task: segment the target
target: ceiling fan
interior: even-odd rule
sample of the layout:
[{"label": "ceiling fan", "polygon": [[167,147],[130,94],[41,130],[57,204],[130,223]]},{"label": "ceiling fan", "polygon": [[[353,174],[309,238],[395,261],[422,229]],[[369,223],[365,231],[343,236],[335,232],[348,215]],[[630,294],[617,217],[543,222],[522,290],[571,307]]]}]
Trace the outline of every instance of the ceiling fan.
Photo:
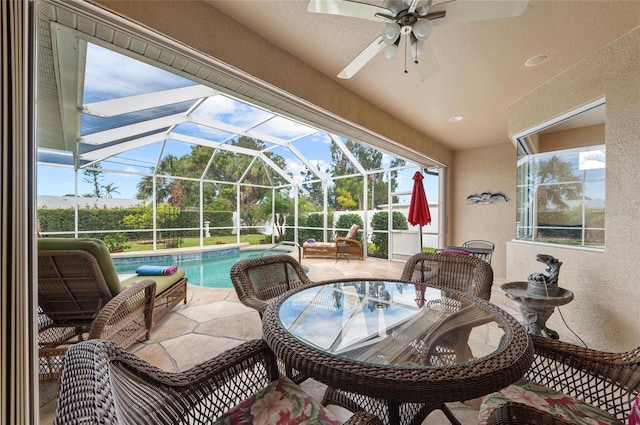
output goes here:
[{"label": "ceiling fan", "polygon": [[385,0],[381,6],[347,0],[310,0],[308,7],[310,12],[345,16],[371,20],[384,23],[382,34],[375,39],[338,74],[338,78],[347,79],[351,78],[376,55],[383,51],[386,57],[390,59],[394,58],[400,48],[404,48],[405,56],[409,54],[422,81],[438,73],[440,69],[434,54],[427,40],[434,26],[473,21],[520,16],[527,6],[528,0],[493,1],[471,0]]}]

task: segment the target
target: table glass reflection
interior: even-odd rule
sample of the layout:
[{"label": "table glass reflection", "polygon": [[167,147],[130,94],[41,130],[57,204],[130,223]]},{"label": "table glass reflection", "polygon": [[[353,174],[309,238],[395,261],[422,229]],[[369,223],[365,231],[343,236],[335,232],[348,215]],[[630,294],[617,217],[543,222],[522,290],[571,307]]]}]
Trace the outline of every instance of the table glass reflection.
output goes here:
[{"label": "table glass reflection", "polygon": [[[501,347],[504,331],[497,325],[495,316],[480,305],[449,291],[414,284],[388,281],[363,280],[314,286],[295,293],[283,301],[278,314],[283,327],[296,339],[316,349],[348,360],[378,365],[401,367],[427,367],[466,362],[486,356]],[[486,334],[486,324],[492,322],[502,335],[493,335],[493,343],[489,343],[484,336],[480,335],[478,344],[470,343],[470,333]],[[447,356],[438,355],[452,350],[455,354]]]}]

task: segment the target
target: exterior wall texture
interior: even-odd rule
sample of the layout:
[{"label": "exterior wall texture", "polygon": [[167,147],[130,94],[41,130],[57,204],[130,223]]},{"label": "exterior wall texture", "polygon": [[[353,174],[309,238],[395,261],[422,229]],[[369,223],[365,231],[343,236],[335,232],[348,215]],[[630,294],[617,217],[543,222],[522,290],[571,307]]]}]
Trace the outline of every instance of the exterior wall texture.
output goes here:
[{"label": "exterior wall texture", "polygon": [[[497,284],[506,277],[506,243],[515,236],[516,150],[512,143],[506,141],[501,144],[455,152],[453,165],[451,169],[451,193],[449,198],[451,213],[449,233],[449,244],[460,245],[466,240],[477,239],[489,240],[496,245],[491,262]],[[467,205],[466,198],[472,194],[479,194],[484,192],[501,193],[509,200],[505,203]]]},{"label": "exterior wall texture", "polygon": [[[637,305],[640,295],[640,286],[637,281],[640,270],[640,226],[638,220],[640,213],[640,199],[637,195],[640,184],[640,37],[640,26],[631,32],[512,104],[509,109],[509,131],[511,135],[517,134],[601,97],[606,97],[606,121],[605,128],[607,157],[606,208],[606,248],[604,252],[591,252],[583,250],[551,247],[507,241],[506,275],[507,281],[524,280],[531,272],[544,270],[542,265],[534,260],[537,253],[550,254],[562,261],[559,284],[575,293],[574,301],[561,308],[568,324],[589,346],[610,351],[619,351],[637,347],[640,340],[640,323]],[[570,334],[555,313],[548,323],[562,334]]]}]

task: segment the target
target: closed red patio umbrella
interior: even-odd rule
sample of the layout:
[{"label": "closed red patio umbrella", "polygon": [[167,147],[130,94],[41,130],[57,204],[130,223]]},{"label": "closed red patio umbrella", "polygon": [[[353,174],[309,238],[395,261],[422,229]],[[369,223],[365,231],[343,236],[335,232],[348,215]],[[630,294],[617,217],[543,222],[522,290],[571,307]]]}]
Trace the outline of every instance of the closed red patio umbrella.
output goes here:
[{"label": "closed red patio umbrella", "polygon": [[419,225],[420,251],[422,251],[422,226],[431,223],[431,217],[427,200],[423,184],[423,174],[418,170],[413,177],[414,183],[407,220],[412,226]]}]

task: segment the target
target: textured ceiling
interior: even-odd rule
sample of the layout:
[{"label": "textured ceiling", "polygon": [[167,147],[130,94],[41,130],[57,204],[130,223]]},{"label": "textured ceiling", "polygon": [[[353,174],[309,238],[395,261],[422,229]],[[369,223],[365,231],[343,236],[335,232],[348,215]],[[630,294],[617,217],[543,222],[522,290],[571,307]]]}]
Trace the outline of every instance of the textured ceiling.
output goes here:
[{"label": "textured ceiling", "polygon": [[[530,0],[524,13],[520,17],[448,25],[435,27],[429,39],[441,71],[431,79],[421,82],[409,63],[409,74],[405,74],[402,54],[392,61],[379,54],[350,80],[337,79],[336,75],[365,47],[382,32],[383,24],[363,19],[308,13],[306,0],[272,1],[221,1],[205,0],[217,9],[381,108],[398,117],[418,131],[455,150],[507,142],[507,109],[510,104],[640,24],[640,1]],[[543,53],[550,54],[550,59],[535,67],[524,67],[527,58]],[[451,123],[448,118],[462,115],[463,121]],[[383,5],[381,0],[367,3]]]}]

